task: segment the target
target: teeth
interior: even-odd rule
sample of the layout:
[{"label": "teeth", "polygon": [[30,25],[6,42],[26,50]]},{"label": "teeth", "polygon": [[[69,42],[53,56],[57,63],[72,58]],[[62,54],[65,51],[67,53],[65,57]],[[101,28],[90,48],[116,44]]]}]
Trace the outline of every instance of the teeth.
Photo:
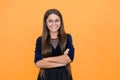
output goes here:
[{"label": "teeth", "polygon": [[57,28],[57,26],[51,26],[51,28]]}]

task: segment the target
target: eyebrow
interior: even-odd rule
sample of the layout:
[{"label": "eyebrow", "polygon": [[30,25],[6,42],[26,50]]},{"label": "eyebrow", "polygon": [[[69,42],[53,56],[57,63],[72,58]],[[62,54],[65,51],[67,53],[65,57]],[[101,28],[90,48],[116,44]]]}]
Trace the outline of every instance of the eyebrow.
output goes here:
[{"label": "eyebrow", "polygon": [[58,18],[56,19],[47,19],[50,20],[61,20]]}]

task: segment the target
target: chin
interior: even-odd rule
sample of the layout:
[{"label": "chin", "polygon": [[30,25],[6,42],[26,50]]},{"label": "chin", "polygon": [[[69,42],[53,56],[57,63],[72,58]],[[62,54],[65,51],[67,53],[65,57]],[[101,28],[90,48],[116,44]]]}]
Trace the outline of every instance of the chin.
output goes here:
[{"label": "chin", "polygon": [[51,30],[51,32],[57,32],[59,30]]},{"label": "chin", "polygon": [[52,32],[54,32],[58,31],[58,29],[51,29]]}]

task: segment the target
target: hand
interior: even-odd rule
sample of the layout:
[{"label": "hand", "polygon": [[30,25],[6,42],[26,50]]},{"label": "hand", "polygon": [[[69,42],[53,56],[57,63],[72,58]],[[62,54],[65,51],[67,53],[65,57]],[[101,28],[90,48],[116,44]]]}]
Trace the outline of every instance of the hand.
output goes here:
[{"label": "hand", "polygon": [[69,50],[69,48],[67,48],[64,52],[64,54],[68,54]]}]

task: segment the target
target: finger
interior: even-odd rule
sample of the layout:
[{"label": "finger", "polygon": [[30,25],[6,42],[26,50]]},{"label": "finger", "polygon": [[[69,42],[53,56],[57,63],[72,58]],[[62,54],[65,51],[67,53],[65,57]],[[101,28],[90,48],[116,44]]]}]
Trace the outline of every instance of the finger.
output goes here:
[{"label": "finger", "polygon": [[66,51],[68,54],[69,50],[69,49],[67,49]]},{"label": "finger", "polygon": [[64,54],[68,54],[69,50],[70,49],[66,49],[64,53]]}]

